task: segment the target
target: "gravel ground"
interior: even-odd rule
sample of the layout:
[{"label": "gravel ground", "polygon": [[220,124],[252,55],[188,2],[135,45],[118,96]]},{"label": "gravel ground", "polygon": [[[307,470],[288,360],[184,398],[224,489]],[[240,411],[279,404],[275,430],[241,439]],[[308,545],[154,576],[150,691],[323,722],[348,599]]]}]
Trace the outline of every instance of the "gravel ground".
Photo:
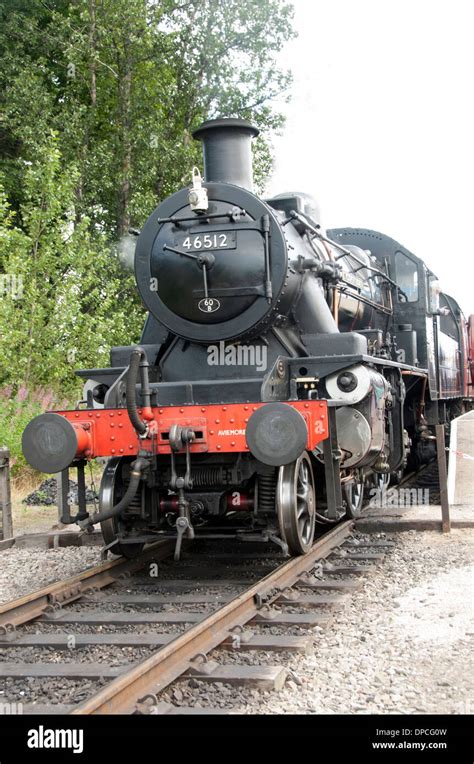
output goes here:
[{"label": "gravel ground", "polygon": [[13,548],[0,551],[0,602],[5,602],[19,597],[53,582],[60,581],[77,574],[89,567],[94,566],[100,563],[100,547],[67,547],[49,550],[32,548],[26,549]]},{"label": "gravel ground", "polygon": [[[234,660],[243,663],[285,665],[292,673],[280,693],[202,683],[195,680],[181,681],[160,698],[176,705],[231,707],[235,713],[257,714],[274,713],[419,713],[474,713],[474,667],[472,658],[474,573],[474,529],[452,531],[449,536],[433,532],[421,533],[416,531],[390,536],[397,543],[377,570],[370,573],[362,590],[352,593],[345,609],[336,613],[333,625],[313,630],[313,647],[309,655],[248,653],[238,654],[216,652],[209,657],[224,662]],[[272,626],[272,633],[283,633]]]}]

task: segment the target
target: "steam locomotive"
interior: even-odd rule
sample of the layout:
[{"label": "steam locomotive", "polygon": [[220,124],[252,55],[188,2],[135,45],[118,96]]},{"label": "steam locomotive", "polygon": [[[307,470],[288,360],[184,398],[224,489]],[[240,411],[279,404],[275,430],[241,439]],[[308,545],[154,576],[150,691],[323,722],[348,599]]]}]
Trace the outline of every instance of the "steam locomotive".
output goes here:
[{"label": "steam locomotive", "polygon": [[[259,131],[242,119],[218,119],[204,122],[193,134],[203,144],[204,180],[196,167],[190,172],[191,183],[159,204],[138,234],[134,256],[137,289],[148,312],[139,344],[111,348],[111,367],[77,371],[85,381],[84,401],[76,410],[44,413],[30,422],[22,435],[25,459],[39,471],[61,474],[62,494],[67,495],[70,466],[78,467],[78,513],[73,517],[66,501],[62,520],[89,529],[100,522],[107,550],[132,558],[147,543],[163,536],[175,537],[177,559],[184,539],[230,536],[275,542],[291,555],[305,554],[311,548],[316,522],[328,524],[359,515],[368,485],[382,488],[406,469],[429,461],[434,455],[433,425],[447,423],[472,405],[474,393],[474,319],[467,324],[456,301],[442,292],[435,276],[422,261],[390,237],[368,230],[345,228],[324,231],[316,203],[308,194],[292,192],[264,200],[253,194],[251,141]],[[86,509],[84,467],[95,457],[106,457],[97,511],[89,515]]]}]

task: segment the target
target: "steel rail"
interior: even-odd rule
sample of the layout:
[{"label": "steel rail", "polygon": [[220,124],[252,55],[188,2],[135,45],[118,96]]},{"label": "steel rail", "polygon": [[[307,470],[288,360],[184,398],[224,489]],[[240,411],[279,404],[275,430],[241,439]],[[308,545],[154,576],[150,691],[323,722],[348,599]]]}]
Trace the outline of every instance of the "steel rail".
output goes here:
[{"label": "steel rail", "polygon": [[290,559],[258,582],[182,634],[148,658],[140,662],[131,669],[108,684],[93,696],[71,711],[71,715],[132,713],[136,708],[136,703],[148,694],[159,692],[192,667],[192,660],[199,654],[208,652],[224,642],[233,628],[244,625],[257,615],[262,604],[271,604],[285,588],[292,586],[316,561],[325,557],[347,537],[354,525],[354,521],[345,521],[316,541],[310,552],[306,555]]},{"label": "steel rail", "polygon": [[42,615],[52,606],[59,604],[72,602],[80,598],[89,590],[95,588],[103,588],[113,583],[121,576],[125,574],[131,574],[141,569],[149,562],[166,558],[174,552],[175,541],[171,539],[158,542],[148,547],[136,557],[132,559],[119,558],[88,569],[63,581],[54,583],[36,591],[19,598],[0,605],[0,627],[15,626],[26,623]]}]

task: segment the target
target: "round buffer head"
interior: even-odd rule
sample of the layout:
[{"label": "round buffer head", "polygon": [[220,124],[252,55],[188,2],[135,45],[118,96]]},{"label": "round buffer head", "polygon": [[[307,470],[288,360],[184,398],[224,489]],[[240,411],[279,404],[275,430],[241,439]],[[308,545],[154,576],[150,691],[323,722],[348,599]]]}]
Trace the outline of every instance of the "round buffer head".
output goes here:
[{"label": "round buffer head", "polygon": [[61,415],[54,413],[45,413],[34,418],[26,427],[22,436],[22,448],[26,461],[36,470],[47,473],[57,473],[70,466],[76,455],[78,445],[76,433],[70,422]]},{"label": "round buffer head", "polygon": [[246,435],[247,444],[253,456],[266,465],[281,466],[294,462],[306,449],[308,434],[306,423],[302,415],[295,409],[287,404],[274,402],[264,405],[251,415],[247,426]]}]

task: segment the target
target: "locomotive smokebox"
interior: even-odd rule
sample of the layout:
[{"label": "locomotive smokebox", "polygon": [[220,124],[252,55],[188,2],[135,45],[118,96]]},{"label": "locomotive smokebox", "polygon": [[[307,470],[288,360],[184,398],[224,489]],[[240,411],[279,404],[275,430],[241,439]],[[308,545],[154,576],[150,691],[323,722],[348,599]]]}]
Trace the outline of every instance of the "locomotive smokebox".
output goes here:
[{"label": "locomotive smokebox", "polygon": [[251,147],[252,138],[259,134],[259,130],[253,126],[246,120],[234,118],[220,118],[205,122],[193,132],[193,137],[197,140],[201,140],[203,144],[204,170],[204,177],[206,182],[228,182],[253,192],[252,152]]}]

